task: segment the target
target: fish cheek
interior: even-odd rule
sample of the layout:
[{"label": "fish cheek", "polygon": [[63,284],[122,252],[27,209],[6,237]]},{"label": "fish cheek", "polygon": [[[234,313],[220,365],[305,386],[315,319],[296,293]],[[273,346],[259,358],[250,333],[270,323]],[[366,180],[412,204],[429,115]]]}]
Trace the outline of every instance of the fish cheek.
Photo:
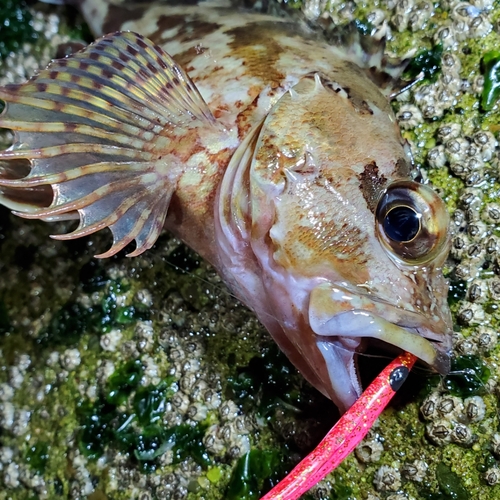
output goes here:
[{"label": "fish cheek", "polygon": [[367,250],[367,238],[360,226],[356,226],[355,207],[344,207],[334,199],[325,189],[318,186],[299,187],[288,193],[282,195],[275,205],[275,221],[270,233],[274,248],[274,258],[277,263],[294,274],[331,280],[342,280],[354,284],[365,283],[370,279],[368,268],[370,254]]}]

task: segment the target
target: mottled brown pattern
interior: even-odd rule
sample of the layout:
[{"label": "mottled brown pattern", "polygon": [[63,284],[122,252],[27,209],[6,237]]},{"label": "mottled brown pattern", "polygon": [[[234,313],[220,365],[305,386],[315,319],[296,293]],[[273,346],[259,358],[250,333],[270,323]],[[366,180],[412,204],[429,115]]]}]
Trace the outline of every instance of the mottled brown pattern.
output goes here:
[{"label": "mottled brown pattern", "polygon": [[[206,48],[201,46],[194,46],[181,53],[177,54],[174,58],[179,65],[183,66],[185,70],[189,73],[192,69],[190,63],[193,59],[195,57],[205,52]],[[214,72],[217,71],[217,68],[214,68]]]},{"label": "mottled brown pattern", "polygon": [[[321,269],[329,268],[334,269],[348,282],[360,282],[364,279],[369,279],[369,275],[365,267],[367,260],[365,244],[359,229],[346,221],[340,219],[336,221],[329,220],[329,224],[321,227],[309,228],[299,224],[294,230],[295,237],[284,241],[282,245],[283,252],[289,261],[290,266],[298,270],[305,266],[309,269],[304,274],[314,273]],[[309,260],[304,260],[303,255],[297,252],[297,244],[309,249],[313,257]]]},{"label": "mottled brown pattern", "polygon": [[[286,23],[282,23],[262,22],[264,23],[252,23],[245,26],[232,29],[225,32],[234,39],[229,45],[233,51],[233,56],[238,57],[245,61],[246,72],[250,75],[260,78],[265,82],[275,82],[277,87],[286,76],[281,72],[276,69],[276,64],[285,49],[278,41],[280,35],[287,36],[296,36],[297,30],[296,25]],[[262,46],[266,48],[263,51]]]},{"label": "mottled brown pattern", "polygon": [[108,9],[108,14],[103,24],[103,33],[111,33],[120,30],[123,24],[128,21],[132,21],[140,19],[143,15],[148,6],[147,4],[143,6],[133,5],[128,6],[122,5],[115,5],[110,2]]},{"label": "mottled brown pattern", "polygon": [[[293,362],[315,386],[344,409],[351,405],[360,388],[354,373],[344,373],[352,387],[336,386],[336,377],[352,359],[344,352],[341,363],[323,357],[308,321],[311,294],[320,279],[362,288],[384,303],[414,307],[421,294],[431,298],[434,287],[422,285],[415,291],[411,275],[404,275],[380,243],[373,215],[381,192],[388,183],[410,174],[403,143],[388,101],[360,67],[346,60],[303,24],[251,13],[211,7],[209,2],[161,2],[142,3],[127,7],[99,3],[100,9],[94,9],[93,0],[81,0],[87,5],[86,16],[96,34],[122,29],[143,34],[124,33],[104,39],[81,56],[51,67],[71,75],[71,82],[52,72],[53,82],[44,87],[46,75],[39,77],[40,91],[48,91],[46,109],[35,108],[28,121],[44,123],[47,108],[67,126],[53,125],[52,137],[61,138],[60,146],[39,152],[33,161],[46,179],[46,159],[63,171],[57,182],[66,182],[66,169],[80,181],[64,195],[80,211],[82,230],[89,232],[99,229],[86,214],[98,205],[103,222],[119,240],[104,256],[115,254],[134,238],[139,244],[132,257],[153,246],[167,214],[166,227],[213,263],[234,292],[256,313]],[[24,107],[36,88],[36,79],[12,91],[0,88],[0,97],[22,105],[9,105],[7,118],[15,122],[26,120]],[[140,224],[141,234],[122,235],[115,222],[117,214]],[[76,208],[67,204],[36,213],[38,218],[65,213]],[[30,156],[30,144],[37,146],[26,129],[22,148]],[[143,36],[149,37],[177,60],[176,64]],[[154,211],[151,233],[144,203]],[[134,73],[121,80],[119,74],[133,63]],[[94,178],[102,172],[104,185],[95,191]],[[78,188],[91,175],[88,196]],[[86,67],[96,69],[87,73],[91,83],[78,79]],[[113,201],[116,194],[120,203],[97,204],[102,198]],[[337,299],[337,311],[348,306]],[[54,101],[54,93],[69,96]],[[135,172],[127,172],[131,160]],[[191,73],[186,76],[179,64]]]},{"label": "mottled brown pattern", "polygon": [[395,167],[395,171],[396,175],[402,178],[406,178],[410,177],[411,171],[411,167],[408,160],[404,158],[399,158],[396,163]]},{"label": "mottled brown pattern", "polygon": [[257,106],[258,101],[259,97],[259,90],[250,88],[248,92],[250,96],[255,96],[253,100],[242,112],[238,114],[237,118],[236,123],[238,127],[238,131],[239,137],[245,137],[246,134],[254,125],[251,119],[254,111]]},{"label": "mottled brown pattern", "polygon": [[354,92],[350,88],[346,86],[339,88],[334,88],[329,81],[328,83],[324,83],[325,87],[329,87],[337,93],[344,91],[347,95],[349,101],[356,111],[358,113],[362,115],[373,115],[373,111],[367,101],[359,95]]},{"label": "mottled brown pattern", "polygon": [[373,111],[370,107],[368,103],[364,100],[353,98],[349,100],[353,105],[356,111],[360,114],[366,114],[373,115]]},{"label": "mottled brown pattern", "polygon": [[[206,21],[197,16],[170,15],[170,16],[163,15],[158,18],[156,31],[148,36],[156,44],[161,45],[173,39],[177,40],[181,43],[188,42],[193,42],[201,40],[210,34],[216,31],[220,28],[219,24]],[[175,28],[179,28],[174,37],[164,37],[164,32]]]},{"label": "mottled brown pattern", "polygon": [[381,194],[387,183],[387,178],[383,175],[379,175],[379,170],[375,162],[365,165],[363,172],[358,175],[358,178],[360,182],[359,186],[368,207],[373,214],[374,214]]}]

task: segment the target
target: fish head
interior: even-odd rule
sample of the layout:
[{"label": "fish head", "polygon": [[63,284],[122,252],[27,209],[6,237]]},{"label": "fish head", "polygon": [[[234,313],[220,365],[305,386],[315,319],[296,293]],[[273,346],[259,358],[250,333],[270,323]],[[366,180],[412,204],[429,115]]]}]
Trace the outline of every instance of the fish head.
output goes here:
[{"label": "fish head", "polygon": [[355,356],[370,344],[369,339],[413,353],[441,374],[448,372],[452,323],[447,301],[448,285],[441,271],[450,247],[448,213],[442,200],[427,186],[411,180],[411,160],[389,104],[368,81],[363,84],[366,88],[347,88],[315,74],[302,79],[278,101],[265,120],[256,143],[249,175],[249,195],[251,210],[251,247],[259,263],[265,295],[259,316],[263,322],[272,314],[281,328],[268,328],[287,355],[312,383],[345,411],[362,393]]}]

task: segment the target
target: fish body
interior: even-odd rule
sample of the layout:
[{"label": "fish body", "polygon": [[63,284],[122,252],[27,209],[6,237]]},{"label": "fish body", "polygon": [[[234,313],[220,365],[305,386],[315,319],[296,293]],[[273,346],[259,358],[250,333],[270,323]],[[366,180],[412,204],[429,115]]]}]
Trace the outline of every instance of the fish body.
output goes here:
[{"label": "fish body", "polygon": [[56,61],[26,84],[0,89],[0,98],[7,102],[0,126],[17,130],[16,143],[0,155],[3,160],[28,159],[32,168],[27,176],[13,163],[0,171],[0,201],[21,216],[51,221],[75,218],[81,222],[75,232],[57,237],[68,240],[109,227],[113,234],[113,247],[100,256],[110,256],[136,240],[135,256],[152,246],[164,226],[213,264],[236,295],[254,311],[282,349],[306,378],[345,412],[361,394],[355,357],[369,337],[411,352],[442,373],[448,371],[451,324],[442,269],[449,248],[448,217],[443,202],[429,188],[412,180],[412,162],[387,98],[392,86],[379,87],[384,59],[379,49],[366,52],[358,41],[343,49],[328,43],[319,32],[298,21],[235,10],[219,1],[180,6],[160,4],[123,6],[84,0],[80,6],[96,36],[119,30],[67,59]]}]

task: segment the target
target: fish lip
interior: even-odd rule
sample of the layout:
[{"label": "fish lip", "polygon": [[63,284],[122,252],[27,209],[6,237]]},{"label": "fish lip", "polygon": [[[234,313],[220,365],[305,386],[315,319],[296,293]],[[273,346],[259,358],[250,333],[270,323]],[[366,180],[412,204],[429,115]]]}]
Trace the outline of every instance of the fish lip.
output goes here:
[{"label": "fish lip", "polygon": [[435,362],[432,366],[440,375],[446,375],[450,372],[451,368],[452,342],[452,330],[449,329],[442,334],[438,334],[426,327],[416,328],[409,328],[398,325],[410,332],[420,336],[429,342],[434,348],[436,352],[436,358]]},{"label": "fish lip", "polygon": [[451,343],[452,339],[449,319],[446,315],[431,319],[421,313],[404,309],[383,300],[331,283],[324,283],[312,291],[309,309],[309,323],[318,340],[324,342],[331,338],[351,338],[361,341],[362,338],[373,338],[414,354],[439,373],[445,375],[450,371]]},{"label": "fish lip", "polygon": [[453,330],[443,322],[444,330],[440,333],[436,333],[430,320],[422,314],[399,308],[393,305],[388,306],[398,309],[402,315],[413,316],[412,321],[420,319],[421,322],[419,326],[411,326],[411,322],[401,321],[394,323],[398,326],[413,334],[418,335],[429,342],[434,348],[436,352],[436,358],[435,362],[432,366],[440,375],[446,375],[451,371],[452,338]]},{"label": "fish lip", "polygon": [[[434,351],[435,355],[432,362],[422,357],[413,349],[406,349],[400,345],[390,342],[385,339],[379,339],[375,336],[366,336],[362,334],[357,335],[355,334],[348,335],[341,333],[334,336],[340,338],[348,338],[357,339],[361,342],[362,339],[371,340],[379,340],[383,343],[398,348],[402,351],[408,350],[424,361],[437,372],[442,375],[446,375],[450,372],[451,366],[451,335],[443,335],[437,334],[430,330],[424,327],[420,328],[409,327],[394,323],[393,325],[425,341],[430,348]],[[313,328],[313,331],[316,335],[318,340],[324,342],[328,342],[331,336],[315,332]],[[353,355],[358,354],[362,351],[358,347],[352,351]],[[339,313],[340,316],[347,313]],[[385,320],[379,316],[379,319]],[[358,313],[362,311],[354,311]]]}]

